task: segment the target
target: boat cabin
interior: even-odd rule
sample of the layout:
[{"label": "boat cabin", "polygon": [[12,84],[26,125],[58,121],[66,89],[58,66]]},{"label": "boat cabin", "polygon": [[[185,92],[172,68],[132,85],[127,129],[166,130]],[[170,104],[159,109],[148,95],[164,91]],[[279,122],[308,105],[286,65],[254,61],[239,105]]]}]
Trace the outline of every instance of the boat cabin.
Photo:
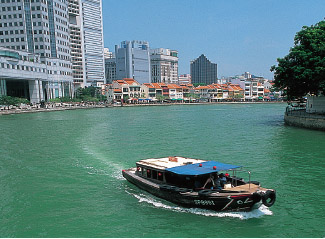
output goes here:
[{"label": "boat cabin", "polygon": [[215,161],[207,161],[203,160],[180,157],[167,157],[165,158],[149,159],[141,160],[136,163],[136,174],[141,177],[145,178],[156,183],[173,185],[175,186],[194,189],[201,188],[210,176],[211,175],[217,176],[220,171],[232,171],[232,176],[226,179],[233,185],[239,185],[243,182],[240,179],[235,177],[235,170],[242,167],[233,165],[220,163]]}]

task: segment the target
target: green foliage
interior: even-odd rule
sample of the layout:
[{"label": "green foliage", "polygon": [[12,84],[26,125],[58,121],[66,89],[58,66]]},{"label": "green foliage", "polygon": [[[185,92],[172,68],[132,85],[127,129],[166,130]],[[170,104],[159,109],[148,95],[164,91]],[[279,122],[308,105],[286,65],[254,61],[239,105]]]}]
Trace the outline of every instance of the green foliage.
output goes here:
[{"label": "green foliage", "polygon": [[235,94],[233,97],[233,98],[238,99],[244,98],[245,97],[241,94]]},{"label": "green foliage", "polygon": [[194,83],[193,86],[195,87],[202,86],[206,86],[208,84],[202,83]]},{"label": "green foliage", "polygon": [[156,98],[157,100],[161,102],[169,98],[166,96],[161,95],[157,95]]},{"label": "green foliage", "polygon": [[86,95],[86,96],[83,97],[83,101],[88,102],[99,102],[99,99],[97,98]]},{"label": "green foliage", "polygon": [[127,95],[123,95],[123,98],[124,102],[128,101],[130,97]]},{"label": "green foliage", "polygon": [[294,39],[294,47],[291,48],[288,55],[283,58],[277,58],[278,66],[272,66],[270,71],[274,71],[275,83],[276,89],[284,91],[284,95],[287,95],[288,99],[305,96],[307,93],[319,95],[321,91],[325,92],[325,21],[321,21],[313,26],[313,25],[309,27],[305,26],[296,35]]},{"label": "green foliage", "polygon": [[14,97],[8,96],[1,96],[0,99],[0,105],[12,105],[19,106],[21,104],[29,104],[30,102],[26,99]]},{"label": "green foliage", "polygon": [[75,97],[78,101],[95,102],[104,101],[108,98],[100,94],[100,89],[96,87],[91,86],[89,87],[81,88],[81,87],[76,90]]},{"label": "green foliage", "polygon": [[199,99],[200,97],[198,94],[190,93],[187,97],[194,99]]},{"label": "green foliage", "polygon": [[61,102],[60,98],[52,98],[54,99],[49,99],[49,102],[52,103],[61,103]]},{"label": "green foliage", "polygon": [[49,102],[54,103],[59,103],[63,102],[61,103],[76,102],[81,102],[81,99],[66,97],[60,97],[62,98],[58,98],[50,99]]}]

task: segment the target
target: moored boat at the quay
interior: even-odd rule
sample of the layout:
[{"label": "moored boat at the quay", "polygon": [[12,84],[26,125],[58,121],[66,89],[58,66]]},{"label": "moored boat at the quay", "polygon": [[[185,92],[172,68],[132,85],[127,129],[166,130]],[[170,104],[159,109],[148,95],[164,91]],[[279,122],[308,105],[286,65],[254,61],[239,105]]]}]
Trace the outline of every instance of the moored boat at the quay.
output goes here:
[{"label": "moored boat at the quay", "polygon": [[156,196],[185,207],[202,208],[218,211],[248,211],[258,208],[263,204],[269,208],[274,204],[276,197],[275,190],[261,187],[259,182],[251,181],[249,171],[249,181],[245,183],[244,179],[237,177],[237,172],[242,171],[242,166],[238,166],[212,161],[180,157],[166,157],[164,158],[146,159],[138,161],[135,168],[131,168],[126,170],[122,170],[123,176],[130,182],[134,184],[138,187]]}]

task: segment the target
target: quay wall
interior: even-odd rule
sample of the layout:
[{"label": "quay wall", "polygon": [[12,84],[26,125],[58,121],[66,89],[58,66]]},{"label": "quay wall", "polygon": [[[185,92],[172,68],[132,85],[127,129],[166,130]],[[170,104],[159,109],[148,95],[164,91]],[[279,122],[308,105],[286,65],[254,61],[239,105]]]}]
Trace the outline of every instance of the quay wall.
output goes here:
[{"label": "quay wall", "polygon": [[320,130],[325,131],[325,117],[321,118],[303,117],[305,116],[297,115],[289,115],[285,114],[284,118],[285,124],[292,126],[301,127],[311,129]]}]

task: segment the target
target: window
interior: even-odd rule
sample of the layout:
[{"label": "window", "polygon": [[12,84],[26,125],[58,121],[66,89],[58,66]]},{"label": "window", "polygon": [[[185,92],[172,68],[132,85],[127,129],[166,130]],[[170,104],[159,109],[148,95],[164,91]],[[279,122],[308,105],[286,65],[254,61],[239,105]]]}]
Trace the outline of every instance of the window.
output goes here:
[{"label": "window", "polygon": [[153,179],[157,179],[158,174],[156,170],[152,170],[152,177]]},{"label": "window", "polygon": [[149,169],[146,170],[147,174],[147,178],[151,178],[152,176],[151,170]]}]

